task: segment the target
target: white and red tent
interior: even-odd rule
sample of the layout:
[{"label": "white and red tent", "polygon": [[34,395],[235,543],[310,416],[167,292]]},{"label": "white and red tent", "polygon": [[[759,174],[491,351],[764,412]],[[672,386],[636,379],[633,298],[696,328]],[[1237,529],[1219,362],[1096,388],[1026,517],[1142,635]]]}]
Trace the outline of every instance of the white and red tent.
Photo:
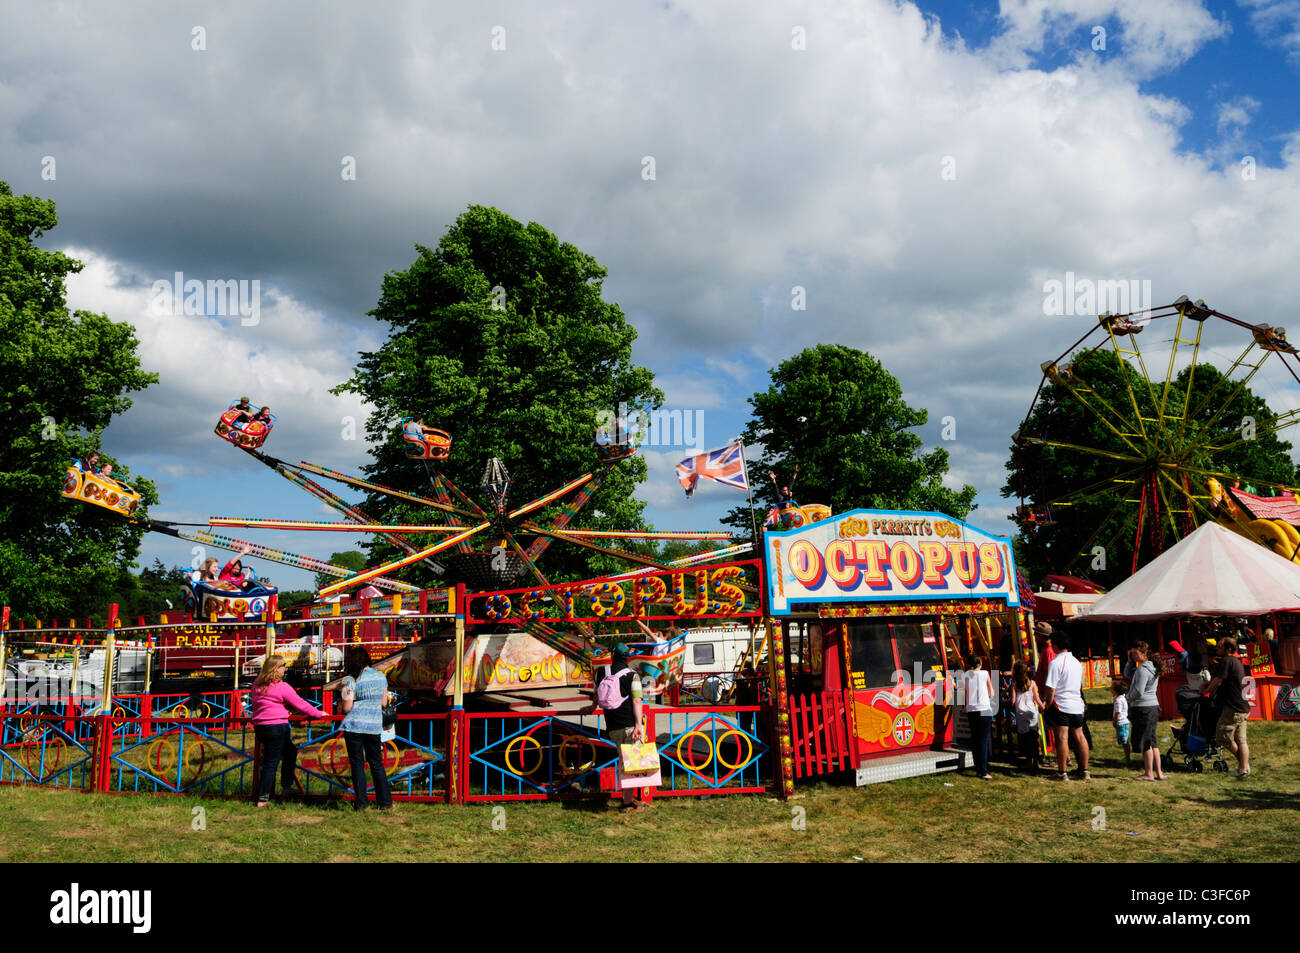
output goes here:
[{"label": "white and red tent", "polygon": [[1248,617],[1270,612],[1300,609],[1300,566],[1262,546],[1215,523],[1206,523],[1077,615],[1082,621],[1147,621],[1170,618],[1223,616]]}]

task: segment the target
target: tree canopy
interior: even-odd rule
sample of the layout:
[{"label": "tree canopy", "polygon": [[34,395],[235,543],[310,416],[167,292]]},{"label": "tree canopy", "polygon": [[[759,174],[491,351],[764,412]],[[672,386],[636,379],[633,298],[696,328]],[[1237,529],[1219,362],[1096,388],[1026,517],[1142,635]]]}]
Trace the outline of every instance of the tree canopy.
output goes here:
[{"label": "tree canopy", "polygon": [[[618,404],[651,409],[663,400],[650,371],[631,362],[631,347],[636,335],[618,306],[601,298],[606,269],[593,258],[536,223],[524,225],[494,207],[470,206],[432,249],[416,244],[417,258],[408,268],[385,275],[380,300],[371,315],[389,327],[389,337],[377,351],[362,354],[352,378],[335,390],[357,393],[374,406],[365,428],[376,449],[368,476],[385,485],[428,494],[424,467],[405,456],[398,431],[399,420],[408,414],[453,435],[450,458],[437,465],[463,491],[485,506],[479,483],[489,457],[501,457],[512,476],[511,502],[522,504],[597,466],[593,438],[600,415],[615,412]],[[609,529],[641,529],[643,503],[634,498],[635,485],[647,474],[644,462],[636,456],[616,466],[574,524]],[[582,577],[621,566],[619,561],[556,543],[542,562],[554,579]],[[434,511],[384,496],[371,496],[364,506],[374,517],[392,521],[429,520]],[[391,558],[398,551],[379,538],[368,547],[371,562]],[[416,582],[429,582],[428,572],[418,565],[402,575]]]},{"label": "tree canopy", "polygon": [[[1161,523],[1166,546],[1177,540],[1190,516],[1197,526],[1207,518],[1206,479],[1214,473],[1229,486],[1236,477],[1262,494],[1297,481],[1289,444],[1278,435],[1287,426],[1260,396],[1207,363],[1186,367],[1172,379],[1166,392],[1162,381],[1151,385],[1110,350],[1100,349],[1077,356],[1069,366],[1070,379],[1084,396],[1082,401],[1066,384],[1048,380],[1020,433],[1029,439],[1012,446],[1002,496],[1024,498],[1039,509],[1050,504],[1050,523],[1042,524],[1018,518],[1026,575],[1039,579],[1043,573],[1071,571],[1113,586],[1131,571],[1143,474],[1164,471],[1171,479],[1157,478],[1165,493]],[[1138,565],[1153,557],[1151,510],[1145,518]],[[1192,500],[1176,488],[1184,473]],[[1158,423],[1157,401],[1165,399],[1164,424]],[[1087,452],[1050,444],[1062,443],[1091,449]],[[1140,429],[1134,420],[1138,413],[1144,420]]]},{"label": "tree canopy", "polygon": [[[190,572],[187,568],[178,566],[166,567],[160,559],[155,558],[151,566],[144,567],[137,575],[122,569],[110,600],[119,604],[119,618],[132,621],[139,616],[147,617],[179,610],[184,604],[183,589],[188,587]],[[106,614],[107,605],[92,608],[92,615],[96,618]]]},{"label": "tree canopy", "polygon": [[[358,572],[366,568],[367,562],[365,554],[357,549],[339,552],[333,552],[327,562]],[[336,580],[334,576],[323,573],[317,573],[314,578],[318,588],[323,587]]]},{"label": "tree canopy", "polygon": [[[900,383],[870,354],[846,346],[822,344],[802,351],[771,371],[772,386],[750,398],[754,413],[743,434],[749,460],[750,483],[766,507],[777,502],[778,492],[765,475],[772,469],[781,485],[789,484],[795,465],[800,469],[791,493],[802,503],[822,503],[836,512],[857,508],[936,510],[963,519],[972,508],[976,490],[967,484],[957,491],[942,485],[948,466],[948,452],[941,447],[923,453],[923,440],[911,429],[927,423],[927,412],[904,402]],[[751,515],[744,507],[733,510],[724,521],[747,532]],[[756,461],[753,457],[754,447],[762,449]]]},{"label": "tree canopy", "polygon": [[[66,255],[38,247],[35,242],[58,223],[54,202],[31,196],[14,196],[7,183],[0,182],[0,347],[0,526],[0,600],[20,615],[69,616],[105,612],[121,573],[138,554],[143,528],[98,507],[65,500],[59,495],[69,461],[100,450],[100,437],[112,418],[132,405],[126,394],[143,389],[158,378],[141,370],[133,327],[100,314],[67,311],[65,296],[65,277],[81,270],[81,264]],[[158,499],[152,482],[131,476],[126,466],[104,453],[100,461],[114,464],[115,475],[128,481],[142,496],[142,509]]]}]

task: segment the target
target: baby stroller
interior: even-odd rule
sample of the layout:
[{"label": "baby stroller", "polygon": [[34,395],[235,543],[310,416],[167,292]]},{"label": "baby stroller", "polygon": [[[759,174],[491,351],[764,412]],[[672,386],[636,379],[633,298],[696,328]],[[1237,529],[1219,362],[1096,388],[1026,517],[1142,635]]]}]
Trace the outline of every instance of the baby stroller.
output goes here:
[{"label": "baby stroller", "polygon": [[1183,726],[1172,728],[1173,741],[1168,752],[1163,756],[1162,763],[1165,770],[1171,770],[1175,756],[1181,755],[1183,764],[1191,771],[1199,773],[1204,771],[1203,760],[1211,760],[1215,770],[1226,773],[1230,768],[1217,743],[1216,728],[1221,709],[1209,698],[1196,689],[1185,687],[1176,691],[1176,701],[1179,712],[1185,719]]}]

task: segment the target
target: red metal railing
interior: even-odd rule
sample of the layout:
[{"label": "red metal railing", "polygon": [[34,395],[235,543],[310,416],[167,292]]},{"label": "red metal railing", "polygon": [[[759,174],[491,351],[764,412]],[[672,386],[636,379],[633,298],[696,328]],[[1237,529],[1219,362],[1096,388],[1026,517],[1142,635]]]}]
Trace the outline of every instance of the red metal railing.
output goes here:
[{"label": "red metal railing", "polygon": [[790,697],[790,719],[793,748],[793,767],[795,779],[831,773],[857,767],[849,731],[849,718],[847,706],[853,703],[847,692],[824,692]]}]

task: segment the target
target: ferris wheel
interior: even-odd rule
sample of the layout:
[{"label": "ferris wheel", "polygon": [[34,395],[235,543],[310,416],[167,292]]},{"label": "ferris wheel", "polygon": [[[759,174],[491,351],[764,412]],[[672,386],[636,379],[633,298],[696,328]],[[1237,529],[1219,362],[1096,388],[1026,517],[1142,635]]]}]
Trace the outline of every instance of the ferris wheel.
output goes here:
[{"label": "ferris wheel", "polygon": [[[1183,296],[1171,304],[1122,315],[1106,313],[1057,359],[1042,363],[1042,379],[1019,430],[1013,436],[1010,488],[1021,500],[1013,518],[1029,541],[1041,547],[1052,570],[1070,572],[1081,566],[1105,569],[1106,554],[1124,553],[1130,573],[1206,520],[1216,520],[1293,558],[1300,549],[1300,533],[1289,535],[1300,507],[1290,491],[1296,480],[1284,432],[1300,421],[1300,364],[1283,328],[1248,323]],[[1288,518],[1271,521],[1241,518],[1243,512],[1271,509]]]}]

